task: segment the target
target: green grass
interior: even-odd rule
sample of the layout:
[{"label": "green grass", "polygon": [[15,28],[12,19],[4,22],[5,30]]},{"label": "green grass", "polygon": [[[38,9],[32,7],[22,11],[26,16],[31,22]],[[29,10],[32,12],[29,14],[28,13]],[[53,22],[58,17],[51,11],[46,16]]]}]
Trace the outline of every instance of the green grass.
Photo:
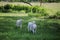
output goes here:
[{"label": "green grass", "polygon": [[0,16],[28,16],[28,14],[22,13],[0,13]]},{"label": "green grass", "polygon": [[[3,12],[3,16],[0,15],[0,40],[60,40],[60,31],[56,29],[55,29],[54,25],[51,25],[51,23],[56,23],[60,24],[60,20],[58,19],[53,20],[55,19],[41,19],[33,17],[25,16],[5,16]],[[33,21],[31,20],[35,20],[37,25],[37,30],[36,34],[33,34],[27,31],[27,24],[29,21]],[[23,28],[22,29],[18,28],[17,28],[15,24],[16,24],[16,20],[22,18],[23,20]],[[16,15],[15,13],[14,15]],[[8,14],[7,13],[7,15],[8,15]],[[58,26],[58,25],[57,24],[57,26]]]}]

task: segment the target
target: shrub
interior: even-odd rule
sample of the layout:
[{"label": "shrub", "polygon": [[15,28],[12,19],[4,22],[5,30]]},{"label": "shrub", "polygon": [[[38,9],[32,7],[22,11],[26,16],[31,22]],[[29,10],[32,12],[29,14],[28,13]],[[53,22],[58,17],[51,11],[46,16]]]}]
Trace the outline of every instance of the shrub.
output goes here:
[{"label": "shrub", "polygon": [[11,4],[7,4],[3,7],[2,12],[11,12],[13,7],[15,6]]},{"label": "shrub", "polygon": [[34,13],[39,13],[44,16],[48,15],[46,14],[46,10],[42,7],[38,6],[30,6],[18,5],[7,4],[3,7],[2,12],[11,12],[12,10],[15,11],[19,11],[24,10],[26,14],[27,13],[31,12]]},{"label": "shrub", "polygon": [[11,9],[15,6],[11,4],[6,4],[4,7],[4,9],[8,9],[6,10]]},{"label": "shrub", "polygon": [[40,13],[42,17],[43,16],[47,16],[48,15],[45,9],[45,8],[37,6],[33,6],[32,8],[32,12],[35,13]]},{"label": "shrub", "polygon": [[43,7],[36,6],[32,6],[32,12],[35,13],[43,13],[45,11]]}]

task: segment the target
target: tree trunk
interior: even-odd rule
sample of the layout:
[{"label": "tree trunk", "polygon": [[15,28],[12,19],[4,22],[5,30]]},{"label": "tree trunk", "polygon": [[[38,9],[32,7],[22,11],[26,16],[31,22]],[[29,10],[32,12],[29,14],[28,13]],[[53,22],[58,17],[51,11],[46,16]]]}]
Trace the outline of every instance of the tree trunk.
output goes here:
[{"label": "tree trunk", "polygon": [[28,2],[22,1],[22,2],[30,5],[31,6],[33,5]]},{"label": "tree trunk", "polygon": [[42,6],[42,0],[40,0],[40,6]]}]

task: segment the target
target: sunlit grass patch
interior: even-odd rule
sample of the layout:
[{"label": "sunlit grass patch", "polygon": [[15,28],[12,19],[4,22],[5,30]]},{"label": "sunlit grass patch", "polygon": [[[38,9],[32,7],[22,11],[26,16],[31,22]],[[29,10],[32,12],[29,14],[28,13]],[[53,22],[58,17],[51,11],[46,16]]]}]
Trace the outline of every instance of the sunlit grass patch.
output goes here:
[{"label": "sunlit grass patch", "polygon": [[28,16],[28,14],[20,13],[0,13],[0,16]]}]

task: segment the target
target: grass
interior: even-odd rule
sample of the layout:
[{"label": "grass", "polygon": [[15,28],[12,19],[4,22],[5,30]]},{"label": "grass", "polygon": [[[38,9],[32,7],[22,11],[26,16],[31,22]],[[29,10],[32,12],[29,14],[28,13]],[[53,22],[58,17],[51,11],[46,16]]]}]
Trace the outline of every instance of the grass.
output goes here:
[{"label": "grass", "polygon": [[[56,23],[60,24],[60,20],[59,19],[53,20],[55,19],[43,19],[45,20],[41,19],[37,19],[39,18],[33,19],[35,17],[23,16],[5,16],[4,13],[2,17],[0,14],[0,40],[60,40],[60,32],[56,29],[52,28],[55,26],[53,25],[54,26],[50,25],[50,24],[55,22]],[[36,34],[33,34],[27,31],[27,24],[29,21],[33,21],[31,20],[35,20],[37,25],[37,30]],[[23,28],[22,29],[18,28],[17,28],[15,24],[16,24],[16,20],[22,18],[23,20]],[[15,15],[15,14],[14,13],[14,15]]]},{"label": "grass", "polygon": [[22,13],[0,13],[0,16],[28,16],[28,14]]}]

